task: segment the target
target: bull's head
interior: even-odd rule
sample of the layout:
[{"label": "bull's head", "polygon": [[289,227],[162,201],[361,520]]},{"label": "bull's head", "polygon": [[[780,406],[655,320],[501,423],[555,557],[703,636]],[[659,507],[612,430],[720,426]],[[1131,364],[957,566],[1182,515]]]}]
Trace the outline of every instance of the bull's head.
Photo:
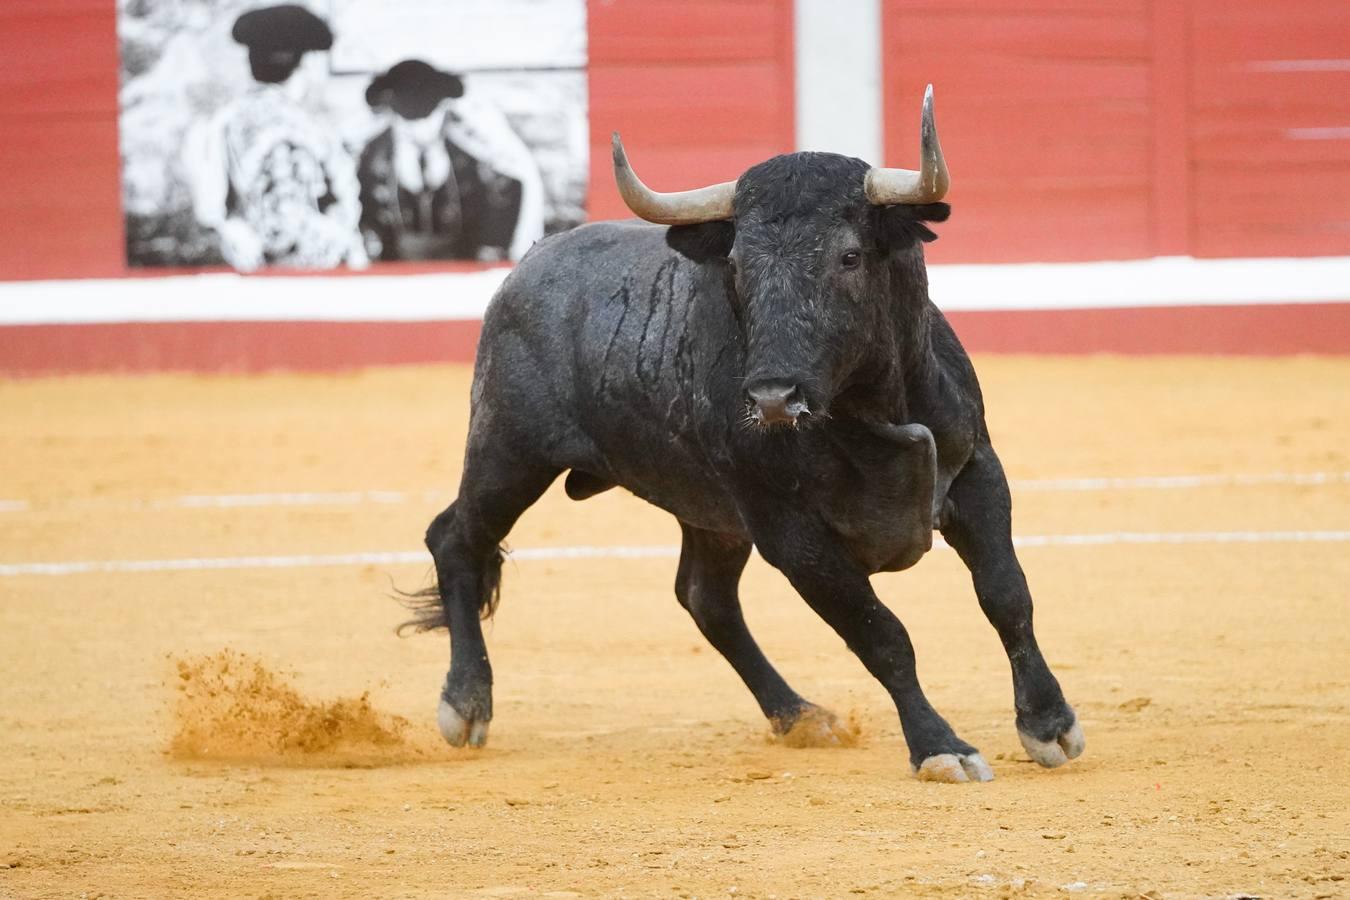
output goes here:
[{"label": "bull's head", "polygon": [[898,308],[921,305],[927,294],[920,242],[935,237],[921,222],[945,220],[949,209],[941,200],[949,187],[949,177],[935,130],[930,85],[925,95],[921,124],[921,169],[872,168],[860,160],[825,153],[796,153],[774,158],[749,169],[738,180],[677,193],[658,193],[647,188],[632,170],[617,134],[613,138],[614,165],[620,193],[633,213],[651,222],[672,225],[671,243],[727,258],[734,281],[732,292],[748,349],[743,386],[751,418],[760,425],[796,424],[802,416],[823,416],[839,393],[862,380],[884,377],[900,365],[907,320],[923,310]]}]

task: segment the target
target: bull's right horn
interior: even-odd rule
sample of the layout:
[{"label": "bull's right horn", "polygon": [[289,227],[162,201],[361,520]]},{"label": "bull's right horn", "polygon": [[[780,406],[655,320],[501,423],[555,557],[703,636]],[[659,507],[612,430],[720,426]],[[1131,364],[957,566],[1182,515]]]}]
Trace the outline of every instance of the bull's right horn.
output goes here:
[{"label": "bull's right horn", "polygon": [[937,202],[945,196],[950,185],[950,178],[938,139],[933,113],[933,89],[931,84],[926,88],[921,119],[921,169],[917,171],[897,168],[871,168],[865,176],[864,187],[867,198],[874,205],[921,204]]},{"label": "bull's right horn", "polygon": [[650,222],[669,225],[692,224],[731,219],[736,182],[727,182],[681,192],[664,193],[652,191],[636,175],[629,163],[618,133],[614,132],[612,138],[613,161],[618,189],[628,208],[637,216]]}]

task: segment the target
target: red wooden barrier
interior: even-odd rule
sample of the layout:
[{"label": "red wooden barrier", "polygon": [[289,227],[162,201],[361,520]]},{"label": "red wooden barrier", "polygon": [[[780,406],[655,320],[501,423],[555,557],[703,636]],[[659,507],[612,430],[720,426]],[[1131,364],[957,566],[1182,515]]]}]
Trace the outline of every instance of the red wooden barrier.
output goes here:
[{"label": "red wooden barrier", "polygon": [[883,0],[885,154],[888,165],[916,166],[919,104],[925,83],[934,83],[937,121],[952,174],[952,219],[942,227],[930,258],[935,262],[1118,259],[1153,255],[1150,227],[1151,129],[1148,7],[1142,0],[1058,0],[1052,3],[1009,3],[996,0]]},{"label": "red wooden barrier", "polygon": [[1194,0],[1191,30],[1192,127],[1190,152],[1194,176],[1193,253],[1198,256],[1298,256],[1350,254],[1350,7],[1342,0],[1301,0],[1276,4],[1257,0]]},{"label": "red wooden barrier", "polygon": [[890,165],[913,165],[916,100],[927,80],[937,84],[938,119],[953,173],[953,216],[932,256],[937,261],[1073,260],[1157,255],[1232,256],[1305,256],[1350,254],[1350,31],[1345,0],[1056,0],[1046,3],[1008,3],[995,0],[884,0],[886,155]]},{"label": "red wooden barrier", "polygon": [[793,25],[791,0],[704,0],[667,4],[625,0],[594,0],[589,4],[591,164],[590,218],[595,219],[630,218],[613,184],[610,133],[619,130],[635,167],[654,189],[671,191],[734,179],[749,166],[794,147]]},{"label": "red wooden barrier", "polygon": [[113,0],[5,0],[0,5],[0,153],[0,280],[65,277],[115,276],[125,272],[117,127],[118,51]]}]

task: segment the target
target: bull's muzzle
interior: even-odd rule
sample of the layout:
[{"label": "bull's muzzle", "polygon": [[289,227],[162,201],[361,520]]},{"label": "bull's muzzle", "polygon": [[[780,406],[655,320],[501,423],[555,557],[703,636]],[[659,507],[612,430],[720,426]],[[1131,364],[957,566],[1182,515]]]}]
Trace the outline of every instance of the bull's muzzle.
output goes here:
[{"label": "bull's muzzle", "polygon": [[764,426],[791,425],[797,424],[799,417],[810,412],[803,392],[797,384],[773,380],[756,382],[746,386],[747,405],[750,417],[756,424]]}]

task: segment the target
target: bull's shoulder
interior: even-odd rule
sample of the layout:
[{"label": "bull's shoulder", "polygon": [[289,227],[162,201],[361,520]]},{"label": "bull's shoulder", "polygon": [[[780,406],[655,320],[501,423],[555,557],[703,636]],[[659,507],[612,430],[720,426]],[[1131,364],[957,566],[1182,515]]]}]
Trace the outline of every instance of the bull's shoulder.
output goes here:
[{"label": "bull's shoulder", "polygon": [[[523,258],[503,284],[493,302],[493,307],[555,316],[562,314],[572,321],[618,306],[626,307],[634,303],[648,307],[668,305],[677,286],[685,296],[694,293],[709,280],[704,276],[716,266],[690,259],[669,244],[670,227],[633,220],[589,223],[539,241]],[[710,285],[715,289],[721,282],[714,276]]]},{"label": "bull's shoulder", "polygon": [[490,328],[523,317],[539,323],[552,321],[561,315],[572,317],[581,311],[577,308],[621,281],[626,273],[650,258],[664,253],[664,227],[640,222],[598,222],[584,224],[567,231],[548,236],[535,243],[517,264],[496,292],[487,310],[486,323]]}]

